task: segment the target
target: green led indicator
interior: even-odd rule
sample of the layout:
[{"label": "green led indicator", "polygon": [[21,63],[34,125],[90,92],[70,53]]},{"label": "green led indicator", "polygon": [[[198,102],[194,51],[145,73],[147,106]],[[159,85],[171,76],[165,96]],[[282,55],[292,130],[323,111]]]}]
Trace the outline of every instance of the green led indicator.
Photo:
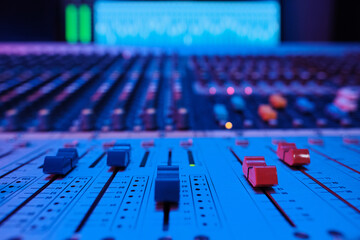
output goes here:
[{"label": "green led indicator", "polygon": [[79,8],[79,23],[80,29],[79,34],[79,38],[82,43],[89,43],[91,40],[91,11],[90,7],[86,4],[81,4]]},{"label": "green led indicator", "polygon": [[74,43],[78,41],[78,23],[77,8],[74,4],[70,4],[66,6],[65,11],[65,33],[66,41],[69,42]]}]

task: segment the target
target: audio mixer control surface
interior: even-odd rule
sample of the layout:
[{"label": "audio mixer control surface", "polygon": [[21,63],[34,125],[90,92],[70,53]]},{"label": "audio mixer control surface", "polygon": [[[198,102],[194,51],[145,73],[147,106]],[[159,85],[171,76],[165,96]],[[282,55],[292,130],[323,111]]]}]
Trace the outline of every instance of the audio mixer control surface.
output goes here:
[{"label": "audio mixer control surface", "polygon": [[[31,134],[2,136],[1,142],[0,199],[0,233],[3,239],[186,239],[360,239],[360,166],[359,162],[360,152],[359,138],[344,132],[323,132],[321,136],[312,131],[292,133],[279,131],[262,134],[249,132],[242,136],[216,137],[215,133],[202,133],[203,137],[193,137],[150,136],[142,139],[136,138],[136,134],[124,136],[84,134],[76,137],[63,134]],[[305,134],[310,137],[293,137],[300,134]],[[58,164],[57,159],[63,160]]]},{"label": "audio mixer control surface", "polygon": [[360,46],[276,47],[272,49],[236,49],[230,54],[200,54],[184,55],[153,49],[141,49],[53,44],[1,44],[0,52],[0,239],[57,239],[66,240],[97,239],[202,240],[243,239],[308,239],[351,240],[360,239],[360,100]]},{"label": "audio mixer control surface", "polygon": [[211,55],[201,54],[186,56],[168,52],[132,50],[91,46],[46,46],[20,46],[0,46],[0,127],[2,131],[105,131],[149,131],[257,129],[282,128],[349,128],[360,127],[360,115],[358,109],[360,98],[360,48],[351,47],[335,48],[275,48],[265,55],[261,50],[235,55]]}]

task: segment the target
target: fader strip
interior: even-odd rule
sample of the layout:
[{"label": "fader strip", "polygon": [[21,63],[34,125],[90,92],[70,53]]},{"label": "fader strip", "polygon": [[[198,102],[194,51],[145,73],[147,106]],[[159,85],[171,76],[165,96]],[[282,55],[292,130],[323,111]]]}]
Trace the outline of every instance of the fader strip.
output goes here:
[{"label": "fader strip", "polygon": [[[0,171],[0,232],[4,239],[90,239],[115,239],[121,236],[126,239],[245,239],[258,238],[300,239],[355,239],[359,237],[360,217],[359,165],[356,160],[359,156],[359,136],[345,130],[328,132],[324,131],[319,135],[315,131],[297,132],[286,131],[260,132],[243,131],[243,136],[215,137],[215,132],[195,132],[179,133],[173,137],[156,134],[143,139],[129,133],[126,138],[114,133],[90,134],[59,134],[55,137],[48,134],[3,135],[1,143],[14,146],[14,152],[7,154],[8,163],[3,165]],[[72,167],[62,174],[57,173],[58,165],[48,165],[51,159],[68,158]]]}]

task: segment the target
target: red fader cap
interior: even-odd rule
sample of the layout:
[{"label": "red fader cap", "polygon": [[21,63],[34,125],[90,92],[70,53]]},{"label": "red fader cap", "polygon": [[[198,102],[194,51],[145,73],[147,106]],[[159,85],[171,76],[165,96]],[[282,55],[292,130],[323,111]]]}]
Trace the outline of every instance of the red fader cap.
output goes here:
[{"label": "red fader cap", "polygon": [[260,156],[258,157],[244,157],[243,165],[242,166],[244,175],[249,181],[252,185],[254,187],[270,187],[278,184],[277,173],[276,167],[274,166],[268,166],[266,165],[264,157]]},{"label": "red fader cap", "polygon": [[287,163],[288,165],[293,166],[298,166],[310,164],[310,159],[309,150],[307,149],[290,149],[289,151],[285,152],[285,156],[283,161]]},{"label": "red fader cap", "polygon": [[278,147],[276,153],[278,157],[282,160],[284,160],[284,158],[285,152],[289,151],[291,149],[297,149],[296,144],[294,143],[279,142],[278,145]]},{"label": "red fader cap", "polygon": [[291,166],[298,166],[310,164],[310,159],[309,150],[307,149],[297,149],[296,144],[294,143],[279,143],[278,146],[276,153],[279,158],[287,164]]}]

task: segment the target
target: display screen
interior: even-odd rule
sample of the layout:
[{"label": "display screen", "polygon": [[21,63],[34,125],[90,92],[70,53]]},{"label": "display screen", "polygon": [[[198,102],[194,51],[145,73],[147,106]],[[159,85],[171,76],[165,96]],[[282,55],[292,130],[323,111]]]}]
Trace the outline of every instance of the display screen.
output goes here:
[{"label": "display screen", "polygon": [[238,2],[214,2],[204,1],[200,2],[184,1],[186,2],[174,1],[159,2],[151,1],[120,1],[116,2],[112,1],[97,1],[94,6],[94,17],[95,21],[94,30],[95,43],[111,45],[169,47],[186,46],[193,47],[255,45],[276,45],[280,40],[280,7],[278,1]]}]

